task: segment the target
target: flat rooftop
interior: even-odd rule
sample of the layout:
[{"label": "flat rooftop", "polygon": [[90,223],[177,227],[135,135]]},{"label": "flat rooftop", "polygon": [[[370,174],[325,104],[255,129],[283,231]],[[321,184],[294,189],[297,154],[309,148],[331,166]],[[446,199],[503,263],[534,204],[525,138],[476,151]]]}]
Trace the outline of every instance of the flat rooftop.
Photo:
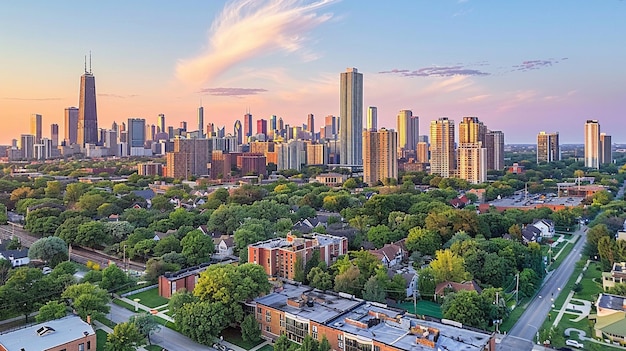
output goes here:
[{"label": "flat rooftop", "polygon": [[525,208],[529,209],[537,207],[554,206],[576,207],[582,204],[583,198],[579,197],[543,197],[539,195],[531,195],[527,197],[516,195],[517,196],[494,200],[488,203],[496,207],[519,208]]},{"label": "flat rooftop", "polygon": [[296,237],[292,241],[288,241],[287,238],[276,238],[260,242],[250,245],[251,247],[268,249],[277,248],[290,248],[299,246],[304,245],[307,240],[313,240],[317,239],[320,246],[325,246],[329,244],[342,242],[341,241],[345,238],[326,234],[317,234],[319,235],[308,236],[304,238]]},{"label": "flat rooftop", "polygon": [[602,293],[598,299],[597,306],[618,311],[626,311],[626,298],[621,296],[606,294]]},{"label": "flat rooftop", "polygon": [[[22,329],[0,335],[0,347],[4,347],[7,351],[34,350],[47,350],[54,347],[65,344],[78,339],[84,338],[95,333],[92,327],[77,316],[68,316],[63,318],[46,322]],[[38,334],[38,330],[46,326],[50,331],[41,336]],[[92,345],[92,349],[95,349],[95,345]]]}]

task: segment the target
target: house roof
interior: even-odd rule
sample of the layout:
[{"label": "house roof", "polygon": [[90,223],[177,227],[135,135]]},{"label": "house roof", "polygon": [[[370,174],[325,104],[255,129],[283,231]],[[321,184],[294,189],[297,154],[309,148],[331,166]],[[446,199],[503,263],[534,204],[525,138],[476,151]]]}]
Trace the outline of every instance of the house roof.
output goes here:
[{"label": "house roof", "polygon": [[522,231],[522,234],[523,238],[530,242],[532,241],[536,241],[537,237],[541,235],[541,230],[536,227],[532,225],[528,225],[530,226],[526,226]]},{"label": "house roof", "polygon": [[132,192],[136,195],[146,200],[150,200],[155,196],[155,192],[151,189],[145,189],[143,190],[133,190]]},{"label": "house roof", "polygon": [[482,290],[474,280],[470,281],[459,283],[455,282],[447,281],[437,284],[435,291],[435,295],[443,295],[446,289],[450,289],[456,292],[461,290],[474,291],[480,293]]},{"label": "house roof", "polygon": [[602,332],[613,335],[618,335],[623,337],[626,336],[626,318],[622,318],[622,319],[606,326],[602,328],[601,327]]},{"label": "house roof", "polygon": [[[63,318],[46,322],[0,335],[0,345],[4,347],[7,351],[32,350],[45,350],[52,349],[58,346],[66,344],[75,340],[83,339],[86,336],[95,334],[94,329],[78,316],[68,316]],[[40,336],[37,331],[48,326],[49,332]]]},{"label": "house roof", "polygon": [[27,249],[23,249],[21,250],[4,250],[0,251],[0,256],[1,256],[8,260],[11,256],[15,259],[19,259],[28,257],[28,254],[29,250]]}]

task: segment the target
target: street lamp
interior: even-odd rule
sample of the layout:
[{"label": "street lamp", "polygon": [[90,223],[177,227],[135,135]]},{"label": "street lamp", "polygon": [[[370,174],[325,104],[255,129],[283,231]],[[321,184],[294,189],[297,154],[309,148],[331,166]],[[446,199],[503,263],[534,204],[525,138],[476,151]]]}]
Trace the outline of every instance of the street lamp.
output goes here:
[{"label": "street lamp", "polygon": [[136,298],[132,300],[135,302],[135,312],[139,311],[138,310],[138,307],[140,300],[139,298]]}]

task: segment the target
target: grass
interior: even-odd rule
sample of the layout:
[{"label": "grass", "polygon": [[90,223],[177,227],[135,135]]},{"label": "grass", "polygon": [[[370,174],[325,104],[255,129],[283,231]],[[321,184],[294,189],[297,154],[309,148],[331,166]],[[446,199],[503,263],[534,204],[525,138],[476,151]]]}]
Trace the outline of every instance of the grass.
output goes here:
[{"label": "grass", "polygon": [[115,304],[125,308],[131,311],[135,312],[135,306],[124,301],[119,299],[114,299],[113,302]]},{"label": "grass", "polygon": [[158,288],[155,288],[139,293],[128,296],[127,298],[131,299],[131,300],[139,298],[140,299],[140,303],[148,307],[153,308],[160,307],[160,306],[168,304],[169,300],[166,298],[159,296],[158,292]]},{"label": "grass", "polygon": [[99,351],[104,351],[104,347],[107,340],[107,336],[108,334],[103,330],[99,329],[97,330],[96,331],[96,341],[97,339],[96,346],[96,350]]},{"label": "grass", "polygon": [[144,348],[149,351],[160,351],[164,348],[158,345],[145,345]]},{"label": "grass", "polygon": [[267,344],[263,346],[257,351],[273,351],[274,349],[272,345]]},{"label": "grass", "polygon": [[580,284],[582,288],[581,291],[574,294],[575,298],[591,301],[596,301],[599,294],[603,292],[603,290],[601,282],[602,272],[601,268],[597,262],[593,262],[589,264],[588,269],[584,273],[583,279],[581,280]]},{"label": "grass", "polygon": [[411,313],[418,315],[426,315],[437,318],[441,319],[442,315],[441,306],[438,304],[430,301],[422,300],[418,300],[417,303],[417,311],[414,310],[414,304],[411,302],[404,302],[399,305],[399,307]]},{"label": "grass", "polygon": [[259,340],[258,342],[247,342],[242,339],[240,330],[230,327],[222,331],[222,335],[225,340],[242,348],[249,350],[263,342],[263,340]]},{"label": "grass", "polygon": [[503,322],[499,327],[500,333],[508,332],[514,326],[518,319],[519,319],[526,309],[526,305],[527,301],[526,299],[522,299]]},{"label": "grass", "polygon": [[96,320],[112,329],[115,327],[116,323],[113,322],[107,318],[103,316],[99,317],[97,317]]}]

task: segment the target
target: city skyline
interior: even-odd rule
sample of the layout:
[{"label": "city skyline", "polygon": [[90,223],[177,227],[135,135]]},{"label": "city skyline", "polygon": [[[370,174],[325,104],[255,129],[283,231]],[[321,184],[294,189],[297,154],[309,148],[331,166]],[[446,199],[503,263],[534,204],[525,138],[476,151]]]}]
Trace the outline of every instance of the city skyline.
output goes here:
[{"label": "city skyline", "polygon": [[[101,4],[66,3],[54,4],[28,2],[0,5],[0,28],[2,33],[0,45],[9,49],[0,59],[0,75],[5,83],[0,88],[0,117],[9,124],[0,133],[0,145],[28,133],[31,114],[42,114],[44,137],[49,137],[50,124],[63,125],[65,108],[78,105],[78,78],[82,72],[84,55],[93,50],[93,73],[98,76],[98,126],[106,127],[135,116],[155,125],[159,114],[165,114],[168,125],[176,126],[183,121],[194,124],[201,99],[206,122],[229,128],[249,110],[256,120],[276,115],[292,126],[305,123],[307,114],[340,116],[337,73],[356,66],[364,76],[363,106],[378,107],[378,127],[397,129],[395,118],[399,110],[408,109],[421,119],[420,134],[428,135],[428,123],[441,117],[460,120],[465,116],[477,116],[487,125],[506,134],[506,143],[534,143],[539,130],[558,131],[562,144],[583,143],[584,137],[580,127],[588,119],[601,120],[604,130],[620,130],[619,112],[624,110],[620,83],[626,76],[620,66],[626,50],[619,44],[626,25],[622,22],[626,9],[625,2],[535,2],[495,6],[475,1],[399,2],[392,7],[379,2],[360,4],[332,1],[282,1],[240,1],[181,4],[158,2],[145,6],[115,1]],[[613,143],[626,142],[626,136],[613,134]],[[97,19],[86,15],[95,11],[101,14]],[[75,19],[59,23],[61,16]],[[376,26],[362,25],[367,22],[376,22]]]}]

